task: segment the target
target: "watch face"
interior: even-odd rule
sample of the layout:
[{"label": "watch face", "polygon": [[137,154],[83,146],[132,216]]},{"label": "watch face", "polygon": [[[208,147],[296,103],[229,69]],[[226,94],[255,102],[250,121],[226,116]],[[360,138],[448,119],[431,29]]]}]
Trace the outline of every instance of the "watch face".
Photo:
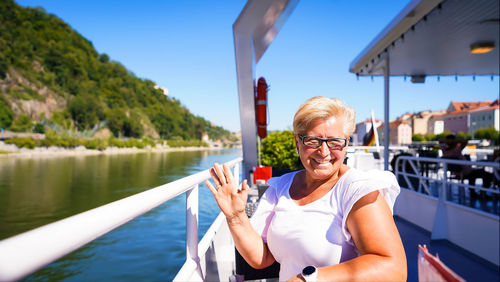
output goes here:
[{"label": "watch face", "polygon": [[304,268],[302,272],[303,275],[309,275],[313,274],[316,270],[317,269],[313,266],[308,266]]}]

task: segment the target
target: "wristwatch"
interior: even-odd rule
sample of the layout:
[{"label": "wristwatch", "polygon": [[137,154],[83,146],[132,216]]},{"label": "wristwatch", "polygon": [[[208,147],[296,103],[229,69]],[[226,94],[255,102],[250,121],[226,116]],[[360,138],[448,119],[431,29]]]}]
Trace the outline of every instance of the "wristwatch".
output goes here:
[{"label": "wristwatch", "polygon": [[303,267],[302,273],[301,273],[306,282],[316,282],[317,280],[317,268],[314,266],[308,266],[304,268]]}]

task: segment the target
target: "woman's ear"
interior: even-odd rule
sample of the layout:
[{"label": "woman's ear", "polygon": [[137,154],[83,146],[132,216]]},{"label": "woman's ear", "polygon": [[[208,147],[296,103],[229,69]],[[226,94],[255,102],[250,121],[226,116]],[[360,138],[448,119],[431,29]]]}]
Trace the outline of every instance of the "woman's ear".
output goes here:
[{"label": "woman's ear", "polygon": [[297,155],[299,155],[299,149],[298,142],[297,137],[298,139],[297,135],[294,134],[294,138],[295,142],[296,150]]}]

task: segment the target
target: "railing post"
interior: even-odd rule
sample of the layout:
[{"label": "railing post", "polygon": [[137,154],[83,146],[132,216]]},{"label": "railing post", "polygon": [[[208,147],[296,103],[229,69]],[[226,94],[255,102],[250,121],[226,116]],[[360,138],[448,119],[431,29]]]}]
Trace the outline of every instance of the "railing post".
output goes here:
[{"label": "railing post", "polygon": [[447,163],[443,161],[443,183],[442,190],[439,194],[439,197],[436,212],[434,218],[434,223],[433,228],[431,234],[431,240],[445,239],[449,238],[448,237],[447,224],[448,226],[447,212],[445,202],[447,199]]},{"label": "railing post", "polygon": [[200,260],[198,256],[198,187],[198,183],[191,189],[186,192],[186,260],[190,260],[197,265],[197,268],[201,277],[203,277],[200,266]]},{"label": "railing post", "polygon": [[447,163],[445,162],[443,162],[443,179],[442,192],[438,194],[440,198],[443,197],[443,200],[447,201],[447,192],[448,184],[447,171],[448,171],[447,167]]}]

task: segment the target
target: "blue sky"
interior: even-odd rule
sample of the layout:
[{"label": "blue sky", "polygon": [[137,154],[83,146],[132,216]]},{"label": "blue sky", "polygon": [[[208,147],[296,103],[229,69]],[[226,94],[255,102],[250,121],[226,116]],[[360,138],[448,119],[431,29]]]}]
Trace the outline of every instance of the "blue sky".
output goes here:
[{"label": "blue sky", "polygon": [[[57,15],[91,42],[99,53],[107,53],[112,60],[119,62],[139,77],[149,79],[170,90],[168,94],[180,100],[191,112],[232,131],[238,131],[240,127],[232,26],[247,1],[239,0],[224,1],[180,0],[173,1],[147,0],[106,0],[15,0],[22,6],[41,6],[49,13]],[[383,119],[383,78],[357,78],[348,71],[350,63],[387,24],[408,4],[409,0],[361,1],[319,0],[311,1],[302,0],[297,6],[257,66],[257,77],[264,76],[271,86],[269,96],[270,118],[269,130],[290,129],[295,110],[308,98],[319,95],[339,98],[356,109],[356,121],[360,122],[370,116],[370,110],[374,109],[376,118]],[[407,112],[446,109],[450,101],[475,101],[496,99],[499,95],[499,79],[496,75],[493,80],[489,77],[476,77],[475,83],[471,77],[441,77],[440,82],[434,77],[427,77],[425,84],[414,84],[401,78],[391,78],[390,119]]]}]

